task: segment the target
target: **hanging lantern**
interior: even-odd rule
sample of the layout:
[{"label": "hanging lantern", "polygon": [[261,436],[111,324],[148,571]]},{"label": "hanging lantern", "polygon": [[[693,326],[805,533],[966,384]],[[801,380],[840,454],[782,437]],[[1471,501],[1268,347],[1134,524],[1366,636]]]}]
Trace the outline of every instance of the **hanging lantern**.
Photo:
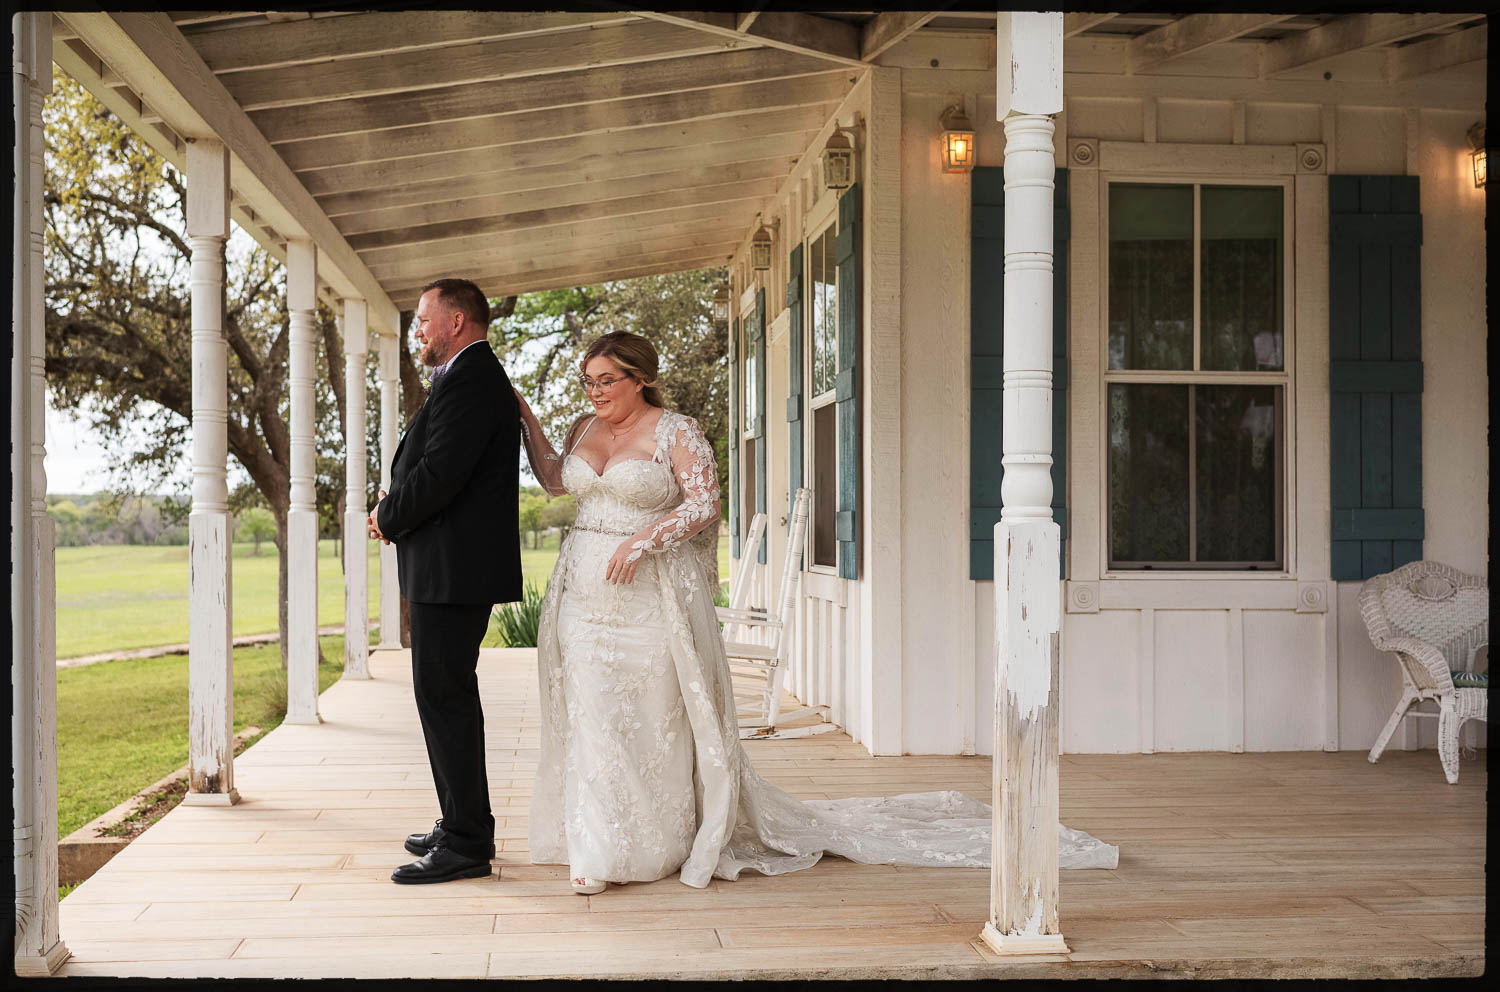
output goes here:
[{"label": "hanging lantern", "polygon": [[961,107],[955,105],[948,108],[943,112],[941,120],[943,128],[942,143],[943,172],[948,173],[970,172],[976,164],[975,132]]},{"label": "hanging lantern", "polygon": [[1471,156],[1475,187],[1484,188],[1487,181],[1487,156],[1485,142],[1485,124],[1477,123],[1468,130],[1468,136],[1473,150]]},{"label": "hanging lantern", "polygon": [[830,137],[822,153],[822,169],[824,185],[829,190],[845,190],[853,184],[853,148],[848,136],[841,131],[835,131]]},{"label": "hanging lantern", "polygon": [[751,268],[757,271],[768,271],[771,267],[771,251],[773,240],[770,230],[762,223],[754,235],[751,242]]},{"label": "hanging lantern", "polygon": [[715,292],[712,299],[712,310],[713,320],[717,323],[728,324],[730,313],[729,309],[730,299],[729,288],[727,282],[721,282]]}]

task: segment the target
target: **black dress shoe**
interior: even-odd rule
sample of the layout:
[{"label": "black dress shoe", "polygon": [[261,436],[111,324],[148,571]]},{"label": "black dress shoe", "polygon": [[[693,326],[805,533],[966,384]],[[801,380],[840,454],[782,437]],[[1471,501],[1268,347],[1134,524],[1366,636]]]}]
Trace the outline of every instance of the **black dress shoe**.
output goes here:
[{"label": "black dress shoe", "polygon": [[391,875],[393,882],[400,884],[414,884],[437,883],[460,879],[488,877],[492,872],[489,860],[474,860],[439,844],[415,862],[396,868]]},{"label": "black dress shoe", "polygon": [[[404,848],[410,853],[419,857],[426,854],[441,841],[443,834],[441,827],[442,819],[437,819],[433,830],[426,833],[415,833],[408,835],[404,843]],[[489,850],[489,856],[492,861],[496,856],[496,847],[492,839]]]}]

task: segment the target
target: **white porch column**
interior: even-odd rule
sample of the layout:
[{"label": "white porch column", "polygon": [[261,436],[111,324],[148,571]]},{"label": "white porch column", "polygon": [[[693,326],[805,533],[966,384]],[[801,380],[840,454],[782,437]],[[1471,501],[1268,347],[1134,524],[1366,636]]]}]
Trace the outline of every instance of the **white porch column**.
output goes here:
[{"label": "white porch column", "polygon": [[292,724],[320,724],[318,709],[317,574],[318,522],[314,485],[315,469],[315,360],[317,341],[315,322],[317,273],[315,245],[309,240],[290,240],[286,252],[287,294],[290,325],[289,363],[290,411],[290,493],[287,534],[288,554],[288,709],[285,721]]},{"label": "white porch column", "polygon": [[239,800],[233,785],[232,583],[231,578],[232,523],[227,505],[227,347],[223,328],[224,284],[224,247],[229,231],[229,158],[222,142],[200,138],[187,144],[188,233],[191,245],[193,502],[190,515],[189,790],[183,801],[188,804],[229,805]]},{"label": "white porch column", "polygon": [[[382,334],[378,340],[381,411],[380,418],[380,490],[389,492],[391,484],[391,469],[398,438],[399,384],[398,350],[401,340],[395,335]],[[395,544],[380,544],[380,582],[379,605],[380,649],[400,649],[400,598]]]},{"label": "white porch column", "polygon": [[362,299],[345,298],[343,305],[343,333],[345,356],[346,437],[346,486],[344,522],[345,640],[344,678],[368,679],[368,540],[365,524],[367,515],[366,424],[366,364],[368,352],[367,303]]},{"label": "white porch column", "polygon": [[1051,116],[1062,110],[1062,13],[1000,12],[997,25],[998,67],[997,112],[1005,127],[1005,211],[1003,451],[1002,518],[995,526],[995,576],[997,653],[991,911],[981,938],[1000,954],[1066,953],[1058,922],[1058,760],[1057,697],[1060,615],[1059,528],[1052,518],[1051,456],[1054,125]]},{"label": "white porch column", "polygon": [[15,892],[14,969],[19,976],[46,976],[55,971],[70,955],[59,935],[58,908],[54,532],[46,511],[44,334],[43,99],[51,89],[51,15],[44,11],[12,15],[14,143],[13,312],[11,374],[11,524],[13,839]]}]

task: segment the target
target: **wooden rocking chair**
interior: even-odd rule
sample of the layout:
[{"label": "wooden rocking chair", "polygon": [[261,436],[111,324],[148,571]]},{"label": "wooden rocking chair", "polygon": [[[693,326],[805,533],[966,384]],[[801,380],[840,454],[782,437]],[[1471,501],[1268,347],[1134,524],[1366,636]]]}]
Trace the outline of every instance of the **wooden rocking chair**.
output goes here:
[{"label": "wooden rocking chair", "polygon": [[[786,557],[775,612],[728,608],[719,610],[727,631],[731,623],[764,634],[764,643],[758,644],[726,637],[725,646],[736,683],[734,688],[741,739],[786,738],[829,732],[838,728],[828,720],[827,707],[805,707],[784,713],[781,709],[781,698],[801,593],[801,574],[812,493],[807,487],[797,490],[791,514]],[[823,718],[823,723],[787,729],[780,724],[813,712]]]},{"label": "wooden rocking chair", "polygon": [[737,582],[732,591],[728,607],[716,607],[726,639],[731,636],[731,627],[734,623],[729,613],[742,613],[746,611],[750,592],[760,568],[755,551],[759,546],[766,528],[767,518],[765,513],[757,512],[752,516],[745,540],[741,547],[745,551]]}]

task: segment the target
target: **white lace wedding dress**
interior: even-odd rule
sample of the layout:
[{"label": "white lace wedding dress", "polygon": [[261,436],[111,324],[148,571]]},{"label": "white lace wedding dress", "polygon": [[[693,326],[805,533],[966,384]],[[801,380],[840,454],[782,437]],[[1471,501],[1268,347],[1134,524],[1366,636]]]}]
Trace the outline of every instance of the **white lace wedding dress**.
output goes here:
[{"label": "white lace wedding dress", "polygon": [[[577,498],[577,520],[564,542],[543,603],[538,642],[541,715],[540,751],[529,819],[531,862],[570,865],[572,875],[619,882],[656,880],[677,872],[689,886],[704,887],[713,876],[733,880],[746,867],[770,875],[804,869],[831,853],[857,862],[927,866],[989,867],[991,807],[956,791],[822,801],[800,801],[758,775],[741,747],[728,665],[712,600],[718,585],[716,548],[719,493],[712,449],[694,419],[664,410],[655,431],[656,458],[621,461],[599,474],[581,457],[568,453],[561,467],[563,485]],[[1061,867],[1115,867],[1117,848],[1065,827],[1060,836]],[[634,534],[640,558],[632,584],[605,581],[606,563],[621,543]]]}]

